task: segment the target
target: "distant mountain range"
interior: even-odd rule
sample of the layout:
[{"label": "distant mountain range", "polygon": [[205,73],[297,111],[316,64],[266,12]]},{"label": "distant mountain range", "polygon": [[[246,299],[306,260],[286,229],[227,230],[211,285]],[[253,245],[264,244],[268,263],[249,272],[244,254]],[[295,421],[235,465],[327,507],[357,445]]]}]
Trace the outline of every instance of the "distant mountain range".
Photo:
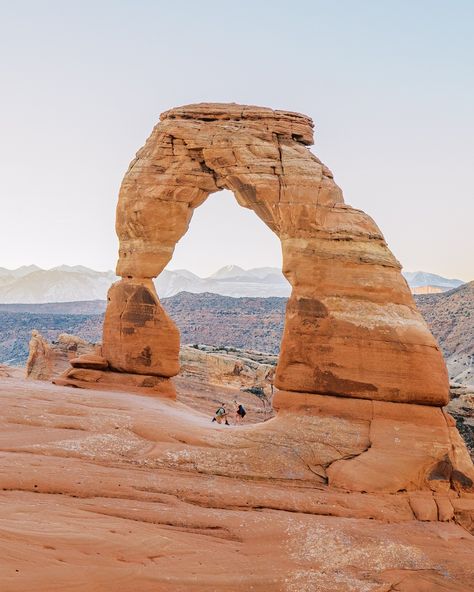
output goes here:
[{"label": "distant mountain range", "polygon": [[[118,279],[112,271],[101,272],[82,266],[68,266],[64,265],[47,270],[31,265],[12,270],[0,268],[0,303],[9,303],[20,304],[104,300],[111,284]],[[227,265],[205,279],[187,270],[166,270],[154,281],[160,298],[171,297],[181,292],[202,293],[208,292],[225,296],[240,297],[289,297],[291,289],[290,285],[284,277],[279,268],[263,267],[245,270],[235,265]],[[460,286],[463,282],[457,279],[449,279],[430,273],[420,271],[403,273],[414,293],[426,293],[441,292]]]},{"label": "distant mountain range", "polygon": [[61,302],[105,299],[109,287],[116,277],[112,271],[100,272],[81,266],[61,266],[46,270],[33,266],[26,266],[13,270],[0,268],[0,303],[40,303]]},{"label": "distant mountain range", "polygon": [[422,294],[439,293],[447,291],[460,286],[465,282],[457,279],[448,279],[438,275],[421,271],[415,272],[402,272],[409,285],[413,293],[418,294]]}]

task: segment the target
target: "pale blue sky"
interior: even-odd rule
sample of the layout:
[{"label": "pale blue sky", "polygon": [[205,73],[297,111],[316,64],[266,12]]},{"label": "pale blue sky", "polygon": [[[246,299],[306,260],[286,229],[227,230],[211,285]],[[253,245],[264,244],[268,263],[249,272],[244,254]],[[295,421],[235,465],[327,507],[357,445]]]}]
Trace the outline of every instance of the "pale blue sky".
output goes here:
[{"label": "pale blue sky", "polygon": [[[422,269],[467,280],[474,278],[474,74],[474,1],[403,0],[213,1],[27,1],[1,2],[0,50],[2,90],[0,96],[0,220],[0,266],[12,267],[32,263],[47,267],[67,262],[105,269],[115,266],[117,244],[114,232],[114,212],[119,184],[131,158],[149,134],[161,111],[177,105],[203,101],[235,101],[298,111],[311,115],[316,125],[316,143],[312,150],[332,169],[348,203],[373,215],[406,270]],[[253,214],[234,205],[228,196],[216,194],[197,212],[185,239],[179,244],[171,267],[185,267],[204,275],[229,262],[247,266],[279,264],[279,244]]]}]

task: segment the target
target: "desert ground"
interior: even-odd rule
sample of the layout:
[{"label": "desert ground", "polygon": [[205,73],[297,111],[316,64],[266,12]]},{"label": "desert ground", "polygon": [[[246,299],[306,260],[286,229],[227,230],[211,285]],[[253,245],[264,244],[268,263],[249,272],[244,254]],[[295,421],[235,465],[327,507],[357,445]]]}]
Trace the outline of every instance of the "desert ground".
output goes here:
[{"label": "desert ground", "polygon": [[[102,591],[280,591],[290,592],[405,591],[470,591],[474,585],[474,538],[470,532],[474,496],[453,500],[457,518],[416,520],[410,493],[356,492],[327,486],[323,469],[313,464],[315,455],[346,459],[366,448],[363,422],[338,418],[338,431],[330,417],[300,417],[285,412],[265,422],[249,423],[260,419],[258,401],[253,409],[248,399],[250,422],[243,426],[219,426],[209,421],[215,399],[231,400],[237,393],[210,386],[201,391],[194,409],[182,402],[115,392],[101,392],[54,386],[46,382],[24,380],[18,370],[0,381],[2,405],[0,492],[1,546],[0,572],[3,592]],[[194,385],[180,378],[177,397],[189,402]],[[323,433],[325,444],[318,450],[310,450]]]}]

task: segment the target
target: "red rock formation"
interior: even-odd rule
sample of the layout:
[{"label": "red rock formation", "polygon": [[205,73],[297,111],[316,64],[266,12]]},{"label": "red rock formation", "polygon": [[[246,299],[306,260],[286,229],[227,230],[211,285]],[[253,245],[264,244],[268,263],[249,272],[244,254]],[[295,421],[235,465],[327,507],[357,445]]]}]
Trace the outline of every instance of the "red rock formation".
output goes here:
[{"label": "red rock formation", "polygon": [[153,375],[168,377],[176,375],[179,371],[179,331],[159,303],[152,280],[145,279],[141,281],[125,281],[114,284],[108,294],[108,313],[104,321],[103,354],[114,370],[131,373]]},{"label": "red rock formation", "polygon": [[29,355],[26,366],[26,377],[38,380],[50,380],[61,373],[69,369],[73,359],[83,355],[95,354],[97,350],[96,346],[87,342],[80,338],[69,334],[60,334],[56,343],[50,343],[44,339],[38,331],[33,330],[31,339],[29,345]]},{"label": "red rock formation", "polygon": [[0,378],[6,378],[10,377],[10,373],[8,369],[8,368],[3,365],[0,365]]},{"label": "red rock formation", "polygon": [[389,250],[379,229],[369,216],[344,204],[341,190],[334,181],[332,173],[307,147],[313,143],[313,124],[309,118],[295,113],[233,104],[204,104],[181,107],[162,114],[160,122],[129,167],[121,186],[116,225],[121,247],[117,272],[123,279],[110,290],[104,333],[104,354],[113,370],[169,377],[178,372],[178,337],[176,329],[162,309],[151,281],[170,262],[176,242],[185,234],[194,211],[210,194],[225,188],[232,191],[240,205],[251,209],[282,239],[283,270],[293,289],[288,308],[275,386],[283,390],[377,400],[442,405],[448,401],[447,373],[439,348],[415,306],[410,290],[400,272],[400,265]]},{"label": "red rock formation", "polygon": [[[0,518],[7,542],[2,555],[7,561],[1,584],[10,591],[66,589],[103,590],[176,592],[302,590],[389,592],[469,592],[473,589],[474,467],[451,417],[438,407],[447,401],[447,375],[439,349],[417,311],[399,267],[374,223],[363,213],[346,206],[329,170],[306,149],[312,142],[312,121],[298,114],[234,105],[195,105],[166,112],[126,174],[116,214],[121,253],[117,272],[124,278],[111,288],[105,324],[103,356],[77,357],[61,383],[109,390],[91,393],[9,380],[6,388],[0,387],[2,402],[0,456]],[[211,193],[224,187],[233,190],[239,203],[254,210],[282,239],[285,273],[294,288],[288,307],[274,402],[279,414],[267,422],[236,427],[213,425],[210,418],[175,401],[125,396],[123,390],[174,396],[171,378],[178,370],[178,333],[161,307],[151,281],[170,260],[176,242],[185,232],[193,211]]]}]

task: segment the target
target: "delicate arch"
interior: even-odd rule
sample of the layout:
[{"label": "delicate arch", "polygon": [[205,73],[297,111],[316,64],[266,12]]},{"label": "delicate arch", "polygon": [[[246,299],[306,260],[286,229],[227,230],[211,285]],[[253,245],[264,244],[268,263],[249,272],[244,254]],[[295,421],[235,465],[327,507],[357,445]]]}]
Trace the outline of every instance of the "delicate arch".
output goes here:
[{"label": "delicate arch", "polygon": [[285,393],[279,395],[280,405],[291,400],[291,392],[316,393],[369,399],[442,405],[447,401],[448,385],[446,368],[439,349],[418,311],[407,285],[400,272],[401,267],[388,248],[379,229],[370,217],[346,204],[330,170],[307,149],[313,142],[312,119],[296,113],[232,104],[201,104],[176,108],[162,114],[160,121],[129,167],[122,183],[117,211],[116,229],[121,243],[117,272],[123,279],[111,288],[104,326],[103,352],[112,370],[167,378],[178,373],[179,333],[162,308],[150,279],[159,275],[171,259],[175,245],[186,232],[195,208],[202,204],[209,195],[226,187],[234,193],[239,204],[252,210],[280,237],[283,255],[283,272],[292,286],[275,385]]}]

